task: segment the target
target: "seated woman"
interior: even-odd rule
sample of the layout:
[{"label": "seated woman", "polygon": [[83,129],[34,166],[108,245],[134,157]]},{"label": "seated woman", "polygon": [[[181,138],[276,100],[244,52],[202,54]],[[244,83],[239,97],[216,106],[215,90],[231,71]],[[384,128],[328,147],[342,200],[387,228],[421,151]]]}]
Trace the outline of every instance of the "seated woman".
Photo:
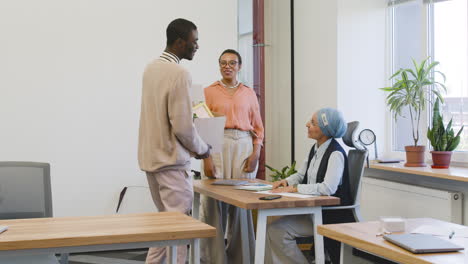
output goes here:
[{"label": "seated woman", "polygon": [[[316,140],[316,144],[312,147],[308,157],[304,160],[302,168],[298,172],[283,180],[274,182],[272,192],[297,192],[302,194],[331,195],[341,198],[341,205],[351,205],[351,200],[347,156],[341,145],[335,139],[343,136],[347,128],[347,124],[338,110],[330,108],[324,108],[313,114],[311,121],[307,121],[308,137]],[[286,216],[268,226],[267,239],[266,263],[307,263],[306,259],[298,247],[295,240],[298,237],[308,237],[313,236],[313,223],[310,215],[298,215],[294,216]],[[356,222],[351,210],[330,210],[322,212],[323,224]],[[324,246],[330,257],[332,263],[338,264],[340,257],[340,243],[332,239],[324,238]]]}]

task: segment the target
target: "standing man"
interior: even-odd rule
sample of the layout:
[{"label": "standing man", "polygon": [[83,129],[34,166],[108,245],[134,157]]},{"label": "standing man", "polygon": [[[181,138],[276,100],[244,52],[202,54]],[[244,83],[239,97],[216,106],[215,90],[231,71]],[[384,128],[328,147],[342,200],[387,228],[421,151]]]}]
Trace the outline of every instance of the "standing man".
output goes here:
[{"label": "standing man", "polygon": [[[140,120],[138,158],[140,167],[146,174],[154,203],[160,212],[169,211],[174,211],[188,214],[191,208],[193,197],[193,191],[192,180],[188,173],[190,169],[190,159],[193,155],[197,159],[211,159],[210,152],[211,147],[200,138],[193,124],[192,107],[189,91],[191,84],[191,76],[185,68],[179,65],[180,60],[184,59],[191,60],[198,48],[198,34],[196,26],[190,21],[180,18],[171,22],[166,29],[167,43],[165,50],[159,58],[155,60],[146,67],[143,78],[142,102]],[[146,264],[163,263],[166,258],[166,248],[150,248],[146,261]],[[179,246],[177,250],[178,263],[185,263],[187,252],[187,246]],[[214,166],[205,168],[205,172],[210,176],[214,175]]]}]

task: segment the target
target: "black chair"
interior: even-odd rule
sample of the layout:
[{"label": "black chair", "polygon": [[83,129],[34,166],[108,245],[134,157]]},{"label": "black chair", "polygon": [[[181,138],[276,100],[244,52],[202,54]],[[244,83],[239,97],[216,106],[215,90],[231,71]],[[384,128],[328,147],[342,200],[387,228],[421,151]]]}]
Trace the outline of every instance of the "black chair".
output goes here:
[{"label": "black chair", "polygon": [[357,129],[359,125],[359,121],[355,121],[348,123],[346,135],[342,137],[343,141],[347,146],[353,148],[348,151],[348,174],[349,174],[351,198],[353,201],[353,205],[343,206],[337,206],[323,207],[322,210],[332,210],[351,209],[357,222],[361,222],[362,218],[360,212],[360,207],[359,196],[361,188],[361,182],[362,176],[364,172],[365,163],[368,153],[368,152],[359,142],[357,138]]}]

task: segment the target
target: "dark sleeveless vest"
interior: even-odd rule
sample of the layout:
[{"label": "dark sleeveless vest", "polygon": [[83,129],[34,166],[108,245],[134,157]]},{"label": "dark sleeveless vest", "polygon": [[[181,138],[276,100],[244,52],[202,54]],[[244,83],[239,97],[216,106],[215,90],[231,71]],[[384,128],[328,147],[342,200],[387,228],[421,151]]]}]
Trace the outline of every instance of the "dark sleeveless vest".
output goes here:
[{"label": "dark sleeveless vest", "polygon": [[[333,138],[330,143],[323,156],[318,170],[316,179],[316,183],[322,183],[324,180],[330,156],[334,151],[339,151],[343,154],[344,160],[344,169],[343,174],[341,179],[341,183],[338,187],[336,192],[331,196],[339,197],[341,201],[339,205],[350,205],[353,203],[351,198],[350,191],[350,187],[348,169],[348,161],[346,153],[338,142]],[[308,172],[310,165],[312,159],[315,154],[315,150],[314,145],[311,149],[309,154],[306,172],[302,182],[302,184],[307,184],[308,180]]]}]

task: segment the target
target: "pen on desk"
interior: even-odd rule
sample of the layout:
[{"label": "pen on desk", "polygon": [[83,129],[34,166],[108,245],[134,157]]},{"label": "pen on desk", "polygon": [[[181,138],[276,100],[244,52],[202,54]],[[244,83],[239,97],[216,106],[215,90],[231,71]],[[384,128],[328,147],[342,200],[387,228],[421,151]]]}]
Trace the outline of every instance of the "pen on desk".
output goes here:
[{"label": "pen on desk", "polygon": [[0,233],[4,232],[4,231],[8,230],[8,226],[0,226]]},{"label": "pen on desk", "polygon": [[454,235],[455,233],[456,232],[452,231],[449,236],[449,240],[450,238],[451,240]]}]

